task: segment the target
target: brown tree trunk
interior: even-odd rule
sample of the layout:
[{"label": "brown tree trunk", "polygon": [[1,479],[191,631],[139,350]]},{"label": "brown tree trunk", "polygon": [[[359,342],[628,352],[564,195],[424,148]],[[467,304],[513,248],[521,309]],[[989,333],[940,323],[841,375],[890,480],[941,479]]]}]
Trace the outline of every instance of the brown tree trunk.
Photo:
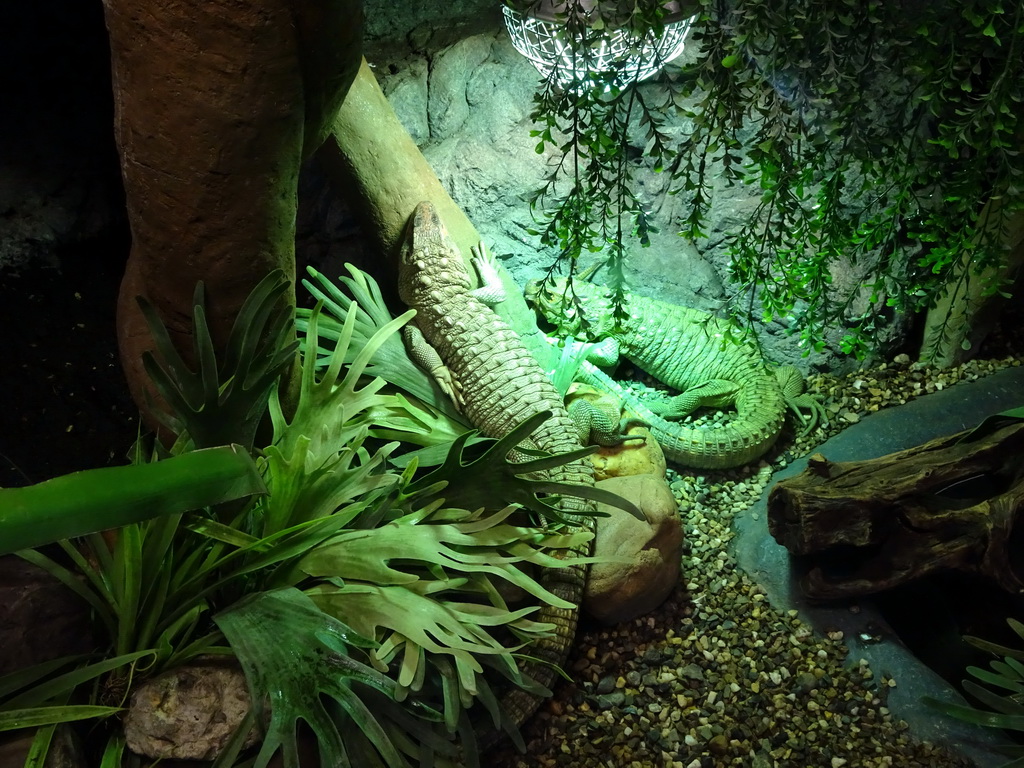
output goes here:
[{"label": "brown tree trunk", "polygon": [[106,20],[111,40],[116,128],[133,242],[117,308],[121,359],[133,397],[145,413],[147,382],[139,356],[153,344],[134,297],[145,296],[155,305],[182,354],[191,357],[190,319],[193,290],[200,279],[207,285],[207,316],[216,347],[222,347],[238,309],[256,283],[277,267],[294,281],[294,232],[299,164],[323,139],[360,63],[361,0],[265,0],[253,4],[226,0],[182,1],[105,0]]},{"label": "brown tree trunk", "polygon": [[[446,191],[391,107],[368,65],[364,61],[344,103],[336,116],[331,137],[321,148],[321,156],[336,188],[345,192],[362,218],[363,225],[384,262],[382,274],[393,280],[397,280],[397,257],[408,219],[419,202],[427,200],[433,203],[473,275],[469,250],[482,239],[473,224]],[[520,288],[505,269],[498,267],[508,297],[494,308],[520,335],[543,367],[548,370],[555,364],[556,354],[538,330],[534,313],[527,307]]]}]

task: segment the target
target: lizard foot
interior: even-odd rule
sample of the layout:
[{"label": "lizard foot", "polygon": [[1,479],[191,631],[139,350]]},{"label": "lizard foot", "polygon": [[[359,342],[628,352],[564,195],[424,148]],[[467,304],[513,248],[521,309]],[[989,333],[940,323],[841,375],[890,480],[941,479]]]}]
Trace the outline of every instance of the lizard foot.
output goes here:
[{"label": "lizard foot", "polygon": [[473,296],[488,306],[492,307],[505,301],[506,297],[505,289],[497,270],[497,264],[492,254],[491,254],[482,240],[478,245],[471,248],[472,256],[472,262],[478,274],[481,286],[469,292]]},{"label": "lizard foot", "polygon": [[672,397],[663,397],[647,404],[652,412],[667,420],[680,420],[700,407],[722,407],[733,404],[738,387],[735,383],[724,379],[710,379],[688,388],[679,395]]},{"label": "lizard foot", "polygon": [[[776,376],[787,406],[801,425],[800,436],[807,434],[819,425],[824,426],[828,424],[827,413],[819,398],[804,391],[805,383],[803,378],[797,369],[792,366],[781,366],[776,371]],[[806,416],[801,409],[809,411]]]},{"label": "lizard foot", "polygon": [[451,399],[453,404],[458,412],[462,412],[464,402],[461,385],[452,375],[450,370],[446,366],[442,365],[430,371],[440,389]]},{"label": "lizard foot", "polygon": [[576,399],[570,403],[567,410],[577,429],[580,440],[582,445],[616,446],[635,440],[646,441],[646,435],[628,435],[624,432],[636,423],[647,426],[645,422],[632,418],[619,419],[617,411],[614,415],[608,410],[584,399]]}]

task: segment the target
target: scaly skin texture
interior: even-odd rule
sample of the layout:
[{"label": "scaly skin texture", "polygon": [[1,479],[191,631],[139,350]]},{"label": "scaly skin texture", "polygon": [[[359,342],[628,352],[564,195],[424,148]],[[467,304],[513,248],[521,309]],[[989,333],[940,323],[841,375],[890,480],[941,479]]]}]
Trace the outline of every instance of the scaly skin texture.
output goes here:
[{"label": "scaly skin texture", "polygon": [[[399,269],[399,292],[403,301],[418,312],[413,321],[430,347],[416,346],[412,350],[419,363],[432,372],[474,426],[487,436],[499,438],[537,411],[551,410],[553,414],[533,435],[532,444],[544,451],[559,453],[580,448],[576,430],[562,403],[562,398],[516,334],[492,309],[471,294],[471,281],[458,250],[449,237],[433,205],[425,201],[416,207],[401,254]],[[527,652],[548,664],[522,664],[523,671],[549,689],[557,676],[550,664],[563,665],[575,636],[579,608],[563,609],[542,605],[536,619],[555,625],[554,636],[536,642]],[[586,579],[586,566],[577,565],[564,568],[544,569],[541,578],[543,585],[557,596],[578,607]],[[520,689],[512,689],[501,704],[516,724],[521,724],[534,712],[540,700]],[[578,460],[550,471],[551,480],[593,486],[593,468],[587,460]],[[593,518],[578,516],[588,508],[583,500],[565,496],[560,509],[573,524],[592,530]],[[590,544],[579,555],[590,555]]]},{"label": "scaly skin texture", "polygon": [[[803,392],[803,380],[791,366],[769,371],[758,351],[749,344],[721,344],[725,328],[710,314],[636,295],[627,295],[625,306],[629,318],[622,329],[613,328],[610,299],[596,286],[576,281],[573,287],[589,325],[585,327],[574,314],[568,318],[562,308],[566,291],[563,279],[542,290],[536,283],[527,288],[527,296],[548,320],[565,331],[600,343],[612,341],[612,353],[601,362],[611,364],[620,354],[657,379],[683,394],[657,403],[641,401],[593,365],[585,362],[575,379],[616,394],[627,408],[650,424],[650,430],[670,460],[683,465],[708,469],[735,467],[757,459],[772,447],[783,427],[787,408],[808,407],[817,415],[821,407]],[[691,428],[665,418],[681,418],[701,405],[719,407],[734,404],[737,416],[719,429]]]}]

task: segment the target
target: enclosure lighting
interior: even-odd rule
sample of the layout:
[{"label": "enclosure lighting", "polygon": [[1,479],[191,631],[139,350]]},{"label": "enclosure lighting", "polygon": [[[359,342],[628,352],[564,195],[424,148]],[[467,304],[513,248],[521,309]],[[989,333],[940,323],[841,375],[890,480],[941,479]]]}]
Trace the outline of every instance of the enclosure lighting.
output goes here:
[{"label": "enclosure lighting", "polygon": [[662,8],[662,30],[648,30],[641,35],[628,27],[629,17],[616,20],[615,9],[619,3],[607,0],[514,0],[517,7],[503,5],[504,19],[514,47],[531,61],[545,78],[553,76],[561,87],[576,89],[595,75],[610,76],[619,87],[653,76],[670,60],[681,54],[693,17],[686,17],[676,0],[646,0]]}]

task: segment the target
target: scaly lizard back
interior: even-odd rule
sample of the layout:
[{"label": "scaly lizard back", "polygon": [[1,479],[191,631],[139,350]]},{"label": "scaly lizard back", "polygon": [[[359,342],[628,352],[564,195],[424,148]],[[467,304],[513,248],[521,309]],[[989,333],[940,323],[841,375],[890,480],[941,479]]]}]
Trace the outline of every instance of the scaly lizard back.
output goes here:
[{"label": "scaly lizard back", "polygon": [[[555,454],[580,448],[575,426],[563,406],[562,398],[516,334],[491,308],[478,298],[458,250],[431,204],[423,201],[414,212],[400,258],[399,292],[404,303],[418,311],[406,339],[417,362],[432,372],[474,426],[487,436],[499,438],[530,416],[544,409],[554,413],[532,436],[533,446]],[[542,585],[577,608],[569,610],[543,605],[536,619],[556,625],[555,636],[536,642],[529,652],[548,664],[530,666],[523,671],[549,689],[556,676],[549,664],[562,665],[573,643],[586,574],[585,565],[543,570]],[[513,689],[502,703],[513,721],[520,725],[532,714],[540,701],[520,689]],[[587,460],[578,460],[550,471],[552,480],[593,486],[593,469]],[[592,529],[592,518],[577,515],[587,511],[586,501],[564,496],[560,510],[576,525]]]},{"label": "scaly lizard back", "polygon": [[[594,366],[585,363],[576,379],[616,394],[631,411],[650,424],[651,432],[671,460],[684,465],[709,469],[738,466],[757,459],[774,444],[783,428],[787,406],[811,408],[818,415],[820,407],[802,392],[803,380],[790,366],[770,371],[758,351],[748,344],[723,343],[724,328],[716,318],[704,312],[636,295],[627,295],[625,305],[628,318],[622,328],[614,328],[610,298],[595,285],[575,282],[573,288],[588,325],[583,324],[574,309],[564,310],[565,282],[560,280],[542,293],[536,283],[527,288],[528,297],[548,320],[568,332],[595,342],[613,342],[614,354],[600,362],[611,365],[620,354],[663,383],[682,392],[680,396],[658,402],[642,401]],[[672,422],[668,418],[680,418],[701,405],[721,406],[733,404],[737,413],[731,421],[715,429],[703,429]]]}]

